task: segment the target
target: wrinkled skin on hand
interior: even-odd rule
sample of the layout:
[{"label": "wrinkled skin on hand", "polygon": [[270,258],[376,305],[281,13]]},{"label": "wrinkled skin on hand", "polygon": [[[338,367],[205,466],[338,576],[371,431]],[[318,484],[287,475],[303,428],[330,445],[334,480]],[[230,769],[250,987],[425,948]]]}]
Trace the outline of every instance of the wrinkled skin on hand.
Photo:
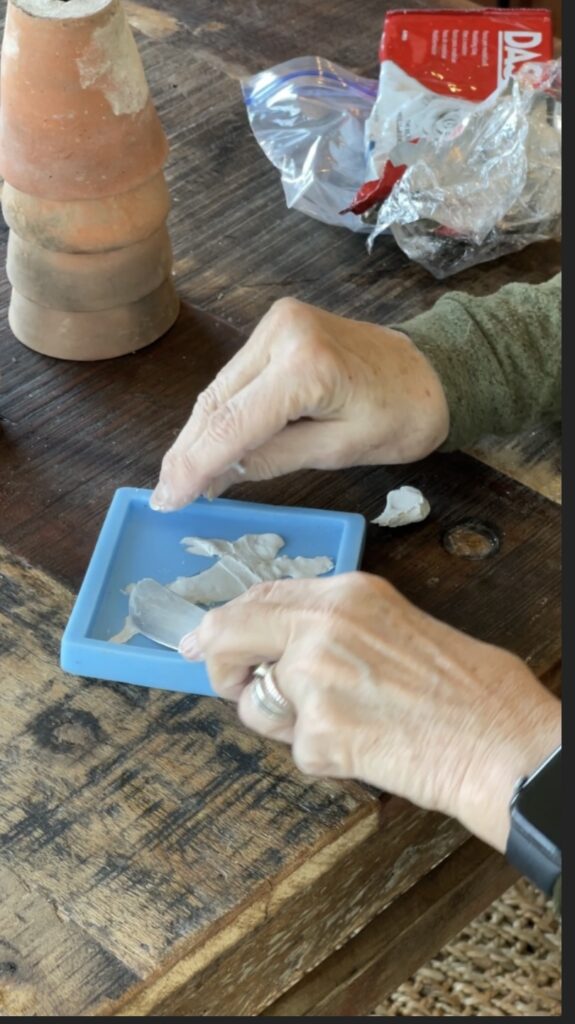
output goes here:
[{"label": "wrinkled skin on hand", "polygon": [[152,499],[152,507],[165,512],[179,508],[205,493],[214,498],[237,480],[263,480],[305,468],[328,470],[356,465],[395,464],[419,460],[439,446],[448,435],[449,414],[442,386],[432,366],[404,334],[388,328],[337,316],[292,299],[281,300],[274,304],[243,347],[199,397],[190,418],[163,460],[159,482]]},{"label": "wrinkled skin on hand", "polygon": [[[384,580],[358,572],[322,580],[281,581],[254,587],[244,596],[208,614],[199,629],[181,644],[184,657],[205,659],[213,687],[220,696],[238,703],[239,718],[251,729],[291,745],[296,766],[307,774],[362,780],[425,807],[455,817],[472,832],[503,852],[509,827],[509,804],[516,781],[532,770],[560,743],[560,704],[517,657],[499,648],[477,641],[418,610]],[[279,689],[292,706],[287,720],[266,716],[254,699],[251,669],[262,661],[276,662],[274,674]]]}]

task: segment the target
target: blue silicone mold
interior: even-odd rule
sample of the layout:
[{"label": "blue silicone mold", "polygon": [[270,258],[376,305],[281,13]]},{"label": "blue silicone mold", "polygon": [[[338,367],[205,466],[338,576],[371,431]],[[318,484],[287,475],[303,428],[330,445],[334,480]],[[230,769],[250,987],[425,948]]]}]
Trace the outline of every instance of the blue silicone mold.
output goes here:
[{"label": "blue silicone mold", "polygon": [[280,553],[293,557],[328,555],[334,562],[334,575],[355,570],[360,566],[367,523],[362,515],[334,511],[272,506],[222,499],[211,502],[200,499],[178,512],[164,514],[151,511],[148,503],[151,491],[124,487],[115,493],[61,643],[61,668],[76,675],[190,693],[213,695],[204,664],[186,662],[177,652],[164,648],[141,636],[134,637],[126,645],[110,644],[108,639],[121,629],[128,611],[128,598],[123,591],[127,585],[147,576],[166,584],[178,576],[191,575],[209,568],[216,560],[188,554],[179,541],[186,535],[234,540],[247,533],[278,533],[286,542]]}]

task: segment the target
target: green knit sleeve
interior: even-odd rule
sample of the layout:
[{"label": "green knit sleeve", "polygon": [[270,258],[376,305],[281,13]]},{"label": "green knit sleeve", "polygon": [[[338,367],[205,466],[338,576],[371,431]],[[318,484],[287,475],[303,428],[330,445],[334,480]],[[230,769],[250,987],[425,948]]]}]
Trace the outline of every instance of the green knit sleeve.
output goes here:
[{"label": "green knit sleeve", "polygon": [[561,274],[541,285],[513,284],[505,286],[492,296],[479,298],[456,292],[445,294],[431,310],[394,327],[408,335],[433,365],[443,384],[450,412],[450,432],[442,450],[447,451],[470,446],[486,435],[508,436],[545,423],[559,422],[561,415]]}]

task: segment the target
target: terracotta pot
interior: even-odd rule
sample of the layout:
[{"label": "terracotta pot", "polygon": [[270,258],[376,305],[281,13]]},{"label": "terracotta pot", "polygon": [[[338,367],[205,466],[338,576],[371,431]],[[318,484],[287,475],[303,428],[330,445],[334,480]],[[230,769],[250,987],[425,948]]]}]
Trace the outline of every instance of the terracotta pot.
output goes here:
[{"label": "terracotta pot", "polygon": [[14,289],[29,300],[46,307],[63,311],[90,312],[109,309],[135,302],[154,291],[170,276],[172,268],[172,254],[168,230],[164,227],[147,239],[132,246],[107,253],[83,255],[54,252],[23,240],[11,231],[8,244],[7,276]]},{"label": "terracotta pot", "polygon": [[30,194],[57,200],[101,198],[132,190],[158,173],[166,159],[168,146],[148,90],[142,63],[120,0],[9,0],[3,41],[0,98],[0,174],[17,189]]},{"label": "terracotta pot", "polygon": [[6,222],[22,239],[53,250],[74,253],[96,253],[132,245],[150,236],[166,221],[170,207],[170,199],[163,173],[161,172],[135,189],[116,196],[92,200],[59,201],[27,195],[5,181],[2,196],[2,209]]},{"label": "terracotta pot", "polygon": [[169,278],[157,290],[137,302],[109,310],[97,312],[61,312],[38,305],[23,297],[13,289],[9,312],[10,326],[17,339],[31,349],[55,358],[79,361],[91,361],[117,357],[133,352],[150,344],[163,335],[175,322],[179,309],[179,301],[172,282]]}]

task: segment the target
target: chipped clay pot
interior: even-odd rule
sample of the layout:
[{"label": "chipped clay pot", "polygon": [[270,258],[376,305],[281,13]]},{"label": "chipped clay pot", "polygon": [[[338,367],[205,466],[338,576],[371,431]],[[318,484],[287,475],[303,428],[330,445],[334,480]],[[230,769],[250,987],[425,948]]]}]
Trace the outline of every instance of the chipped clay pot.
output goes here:
[{"label": "chipped clay pot", "polygon": [[149,237],[166,221],[170,208],[170,198],[164,176],[162,171],[133,190],[103,199],[62,201],[24,194],[5,181],[2,196],[2,210],[6,223],[20,238],[45,248],[67,253],[98,253],[133,245]]},{"label": "chipped clay pot", "polygon": [[172,252],[168,233],[165,226],[152,236],[132,246],[110,252],[95,254],[71,254],[51,251],[20,239],[14,232],[10,233],[7,258],[7,276],[12,287],[22,295],[37,304],[62,311],[93,312],[135,302],[156,290],[172,273]]},{"label": "chipped clay pot", "polygon": [[15,337],[28,347],[43,354],[62,359],[91,361],[118,357],[136,351],[161,337],[175,322],[179,309],[179,301],[174,289],[172,279],[168,279],[155,291],[137,302],[98,312],[60,312],[38,305],[13,290],[9,310],[9,322]]},{"label": "chipped clay pot", "polygon": [[111,196],[134,189],[157,174],[167,158],[168,145],[149,93],[141,59],[120,0],[9,0],[3,41],[0,94],[0,174],[19,191],[53,200],[92,199]]},{"label": "chipped clay pot", "polygon": [[7,271],[13,289],[8,318],[14,334],[26,346],[57,359],[96,360],[122,356],[154,342],[172,326],[180,308],[171,277],[172,257],[166,222],[170,204],[162,169],[168,152],[167,142],[150,97],[141,60],[120,0],[9,0],[3,45],[0,99],[0,172],[5,178],[3,209],[10,231]]}]

